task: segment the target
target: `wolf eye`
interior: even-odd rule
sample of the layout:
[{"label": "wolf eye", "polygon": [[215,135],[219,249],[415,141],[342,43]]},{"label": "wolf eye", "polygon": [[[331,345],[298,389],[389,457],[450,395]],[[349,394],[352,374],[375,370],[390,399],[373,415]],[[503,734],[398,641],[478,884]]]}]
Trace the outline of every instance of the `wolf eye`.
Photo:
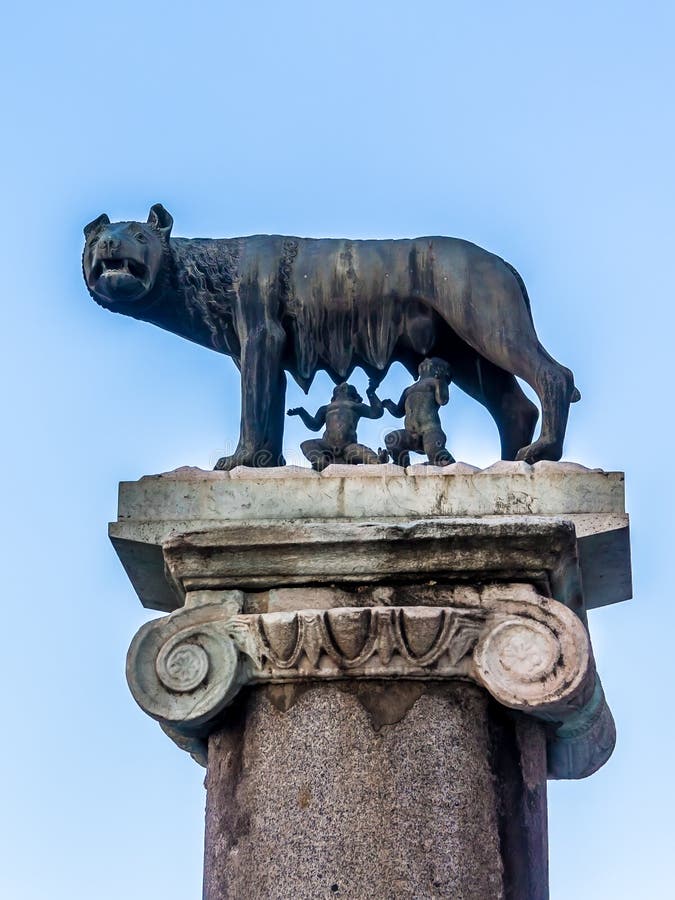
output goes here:
[{"label": "wolf eye", "polygon": [[135,236],[136,240],[137,240],[142,243],[146,243],[147,239],[144,233],[140,232],[137,232]]}]

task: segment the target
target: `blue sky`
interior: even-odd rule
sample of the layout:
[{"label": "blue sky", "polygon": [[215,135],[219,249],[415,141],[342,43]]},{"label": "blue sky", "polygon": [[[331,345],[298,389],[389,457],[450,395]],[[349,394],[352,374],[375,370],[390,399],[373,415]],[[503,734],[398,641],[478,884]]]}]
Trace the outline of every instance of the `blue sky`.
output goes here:
[{"label": "blue sky", "polygon": [[[174,214],[176,235],[217,236],[269,232],[319,236],[386,237],[443,234],[465,237],[502,255],[517,267],[528,285],[539,335],[549,351],[574,370],[583,398],[571,415],[565,458],[627,473],[627,500],[632,519],[635,600],[590,614],[597,661],[618,726],[618,748],[606,767],[587,781],[549,786],[552,900],[601,900],[671,896],[673,719],[671,709],[673,492],[670,475],[673,335],[673,47],[675,14],[669,3],[324,2],[76,3],[15,5],[4,13],[0,43],[3,137],[0,147],[4,315],[2,333],[4,515],[3,536],[5,699],[0,837],[0,895],[17,900],[188,898],[200,896],[204,774],[137,709],[124,684],[124,658],[131,636],[151,614],[141,608],[106,538],[106,522],[115,517],[117,482],[189,464],[208,467],[237,436],[238,379],[232,362],[149,326],[105,313],[89,300],[80,275],[81,227],[103,211],[113,218],[145,218],[151,203],[161,202]],[[456,390],[444,417],[456,458],[486,466],[499,455],[496,431],[485,411]],[[307,401],[292,387],[288,405],[324,403],[328,384],[318,378]],[[290,455],[305,434],[295,419],[287,432]],[[405,383],[394,369],[384,384],[393,396]]]}]

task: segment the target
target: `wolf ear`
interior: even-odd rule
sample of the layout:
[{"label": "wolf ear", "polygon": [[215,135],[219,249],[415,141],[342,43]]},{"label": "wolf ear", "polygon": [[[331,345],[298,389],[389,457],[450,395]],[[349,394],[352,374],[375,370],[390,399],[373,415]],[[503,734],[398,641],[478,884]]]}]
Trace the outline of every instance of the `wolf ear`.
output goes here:
[{"label": "wolf ear", "polygon": [[84,230],[84,234],[87,239],[93,234],[98,231],[106,225],[110,224],[110,220],[107,214],[104,213],[85,226]]},{"label": "wolf ear", "polygon": [[173,219],[170,213],[160,204],[154,204],[151,208],[148,217],[147,224],[159,231],[162,237],[168,240],[173,226]]}]

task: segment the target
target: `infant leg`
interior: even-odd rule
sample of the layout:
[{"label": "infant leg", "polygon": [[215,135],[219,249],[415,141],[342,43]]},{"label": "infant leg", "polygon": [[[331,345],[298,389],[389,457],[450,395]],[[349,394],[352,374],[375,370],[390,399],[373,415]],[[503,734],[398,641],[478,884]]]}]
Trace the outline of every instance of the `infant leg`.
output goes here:
[{"label": "infant leg", "polygon": [[446,448],[446,434],[440,429],[434,429],[427,432],[423,435],[423,449],[431,465],[444,466],[455,462],[454,458]]},{"label": "infant leg", "polygon": [[347,444],[343,452],[346,463],[353,464],[379,464],[380,460],[378,454],[366,446],[357,443]]},{"label": "infant leg", "polygon": [[410,435],[405,430],[401,429],[387,434],[385,437],[385,444],[386,448],[390,454],[394,464],[407,467],[410,463],[409,451],[413,449]]},{"label": "infant leg", "polygon": [[320,472],[334,461],[333,453],[327,448],[323,440],[319,439],[310,439],[301,443],[301,450],[304,456],[310,461],[312,468]]}]

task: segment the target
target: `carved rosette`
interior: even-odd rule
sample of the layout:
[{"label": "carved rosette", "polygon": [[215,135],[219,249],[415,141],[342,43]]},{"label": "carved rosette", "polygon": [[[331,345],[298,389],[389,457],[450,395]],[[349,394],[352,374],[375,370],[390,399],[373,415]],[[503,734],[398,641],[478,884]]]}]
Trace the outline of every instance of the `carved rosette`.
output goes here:
[{"label": "carved rosette", "polygon": [[513,585],[463,596],[447,595],[448,605],[314,609],[242,615],[237,599],[203,601],[143,626],[132,643],[128,656],[127,677],[135,700],[183,747],[195,753],[190,737],[203,737],[243,685],[349,679],[469,680],[482,686],[502,705],[556,724],[565,747],[549,748],[549,766],[551,777],[580,777],[600,767],[613,749],[613,723],[597,680],[588,635],[580,619],[560,602],[536,595],[530,587]]}]

